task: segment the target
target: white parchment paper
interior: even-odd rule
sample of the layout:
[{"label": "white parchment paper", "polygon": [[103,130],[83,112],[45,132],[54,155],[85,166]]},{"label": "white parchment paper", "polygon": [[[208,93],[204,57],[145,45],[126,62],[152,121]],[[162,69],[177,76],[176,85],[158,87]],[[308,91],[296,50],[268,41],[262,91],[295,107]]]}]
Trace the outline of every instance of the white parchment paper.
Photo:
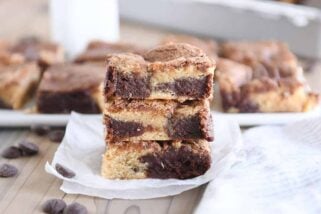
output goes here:
[{"label": "white parchment paper", "polygon": [[252,214],[268,214],[272,213],[283,214],[321,214],[321,118],[310,119],[284,126],[264,126],[250,129],[243,134],[244,150],[244,159],[236,164],[227,171],[218,175],[207,187],[199,206],[196,210],[196,214],[211,213],[238,214],[243,213]]},{"label": "white parchment paper", "polygon": [[[104,143],[102,117],[87,118],[80,114],[72,113],[71,118],[66,129],[66,134],[61,144],[55,154],[51,164],[47,163],[45,167],[46,171],[65,181],[60,188],[66,193],[81,194],[100,197],[108,199],[116,198],[129,199],[144,199],[174,195],[206,183],[215,178],[237,161],[236,154],[240,151],[242,146],[240,129],[238,125],[219,116],[214,116],[214,121],[215,141],[212,145],[212,165],[205,175],[195,178],[186,180],[170,179],[165,180],[157,179],[123,180],[110,180],[102,178],[100,174],[101,157],[105,150],[105,143]],[[57,162],[73,170],[76,174],[75,178],[69,179],[65,178],[58,174],[54,167]]]}]

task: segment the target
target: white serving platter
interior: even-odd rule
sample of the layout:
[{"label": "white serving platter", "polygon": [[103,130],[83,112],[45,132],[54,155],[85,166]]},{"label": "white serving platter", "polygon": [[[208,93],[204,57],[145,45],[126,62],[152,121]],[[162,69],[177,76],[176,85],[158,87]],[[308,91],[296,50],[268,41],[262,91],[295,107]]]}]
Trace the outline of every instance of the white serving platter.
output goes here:
[{"label": "white serving platter", "polygon": [[[36,124],[40,124],[54,126],[65,126],[70,118],[70,114],[44,114],[26,113],[22,111],[4,110],[0,110],[0,127],[27,127]],[[101,117],[101,115],[86,115],[86,117]]]},{"label": "white serving platter", "polygon": [[[240,126],[272,125],[280,125],[289,123],[300,120],[316,117],[321,117],[321,106],[310,112],[300,113],[223,113],[220,107],[220,99],[215,99],[215,104],[212,105],[212,111],[214,120],[215,122],[215,115],[219,115],[227,119],[236,121]],[[70,118],[70,114],[43,114],[27,113],[22,111],[4,110],[0,110],[0,127],[27,127],[36,124],[43,124],[53,126],[65,126]],[[86,115],[86,117],[102,117],[102,115],[96,114],[94,115]]]},{"label": "white serving platter", "polygon": [[305,119],[319,117],[321,116],[321,108],[319,107],[313,111],[309,112],[301,113],[223,113],[219,111],[214,111],[214,122],[215,120],[215,115],[219,115],[218,114],[227,119],[236,121],[239,125],[243,127],[247,126],[268,125],[281,125],[286,124]]}]

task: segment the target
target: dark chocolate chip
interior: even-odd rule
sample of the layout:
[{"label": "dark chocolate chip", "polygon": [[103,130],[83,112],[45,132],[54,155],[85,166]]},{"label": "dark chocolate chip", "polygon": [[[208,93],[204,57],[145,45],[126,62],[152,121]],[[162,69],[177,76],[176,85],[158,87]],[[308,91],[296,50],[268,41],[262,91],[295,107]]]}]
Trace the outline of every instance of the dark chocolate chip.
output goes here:
[{"label": "dark chocolate chip", "polygon": [[16,167],[12,165],[8,164],[4,164],[0,165],[0,177],[12,177],[16,175],[17,175],[18,171]]},{"label": "dark chocolate chip", "polygon": [[84,206],[76,202],[73,203],[67,206],[66,211],[65,209],[65,214],[87,214],[88,212],[87,208]]},{"label": "dark chocolate chip", "polygon": [[64,136],[65,132],[64,130],[53,130],[51,131],[50,131],[48,136],[51,141],[54,142],[59,142],[59,144],[62,140]]},{"label": "dark chocolate chip", "polygon": [[33,125],[30,127],[31,131],[38,135],[38,136],[42,136],[47,135],[50,130],[50,127],[46,125],[42,125],[36,124],[38,125]]},{"label": "dark chocolate chip", "polygon": [[59,199],[50,199],[45,202],[42,207],[42,211],[45,213],[52,214],[62,214],[67,205],[66,204],[63,200]]},{"label": "dark chocolate chip", "polygon": [[58,163],[55,166],[56,169],[58,173],[62,175],[64,177],[69,178],[73,178],[75,176],[75,172],[65,167]]},{"label": "dark chocolate chip", "polygon": [[33,156],[37,154],[38,154],[39,150],[39,147],[35,144],[34,144],[30,142],[24,141],[19,144],[19,148],[21,149],[23,157],[24,156]]},{"label": "dark chocolate chip", "polygon": [[11,146],[7,148],[2,152],[2,157],[9,159],[13,159],[18,158],[22,156],[22,150],[15,146]]}]

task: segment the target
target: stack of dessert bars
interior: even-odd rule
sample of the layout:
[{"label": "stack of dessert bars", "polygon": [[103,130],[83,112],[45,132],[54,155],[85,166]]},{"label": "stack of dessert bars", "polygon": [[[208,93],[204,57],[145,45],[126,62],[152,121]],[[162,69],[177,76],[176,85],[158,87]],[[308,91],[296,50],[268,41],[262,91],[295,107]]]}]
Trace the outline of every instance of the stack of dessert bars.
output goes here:
[{"label": "stack of dessert bars", "polygon": [[154,178],[165,179],[169,178],[186,179],[195,177],[204,174],[209,168],[211,164],[210,144],[213,140],[212,119],[210,111],[210,102],[213,95],[213,79],[215,67],[215,62],[200,49],[184,43],[172,43],[157,47],[141,55],[126,53],[109,55],[107,61],[107,73],[105,81],[104,92],[105,103],[104,108],[104,122],[106,129],[105,139],[107,148],[103,156],[101,173],[103,177],[110,179],[131,179]]}]

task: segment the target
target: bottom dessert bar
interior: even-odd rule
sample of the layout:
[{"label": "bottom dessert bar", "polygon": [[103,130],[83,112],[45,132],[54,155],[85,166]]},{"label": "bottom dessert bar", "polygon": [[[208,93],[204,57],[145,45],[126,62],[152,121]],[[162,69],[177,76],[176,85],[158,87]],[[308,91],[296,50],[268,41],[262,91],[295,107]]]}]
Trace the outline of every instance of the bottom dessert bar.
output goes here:
[{"label": "bottom dessert bar", "polygon": [[108,179],[137,179],[150,178],[167,179],[171,178],[182,179],[186,179],[196,177],[202,175],[210,168],[211,162],[210,149],[209,142],[202,140],[196,140],[192,141],[146,141],[114,142],[108,145],[106,152],[103,156],[101,172],[102,176]]}]

